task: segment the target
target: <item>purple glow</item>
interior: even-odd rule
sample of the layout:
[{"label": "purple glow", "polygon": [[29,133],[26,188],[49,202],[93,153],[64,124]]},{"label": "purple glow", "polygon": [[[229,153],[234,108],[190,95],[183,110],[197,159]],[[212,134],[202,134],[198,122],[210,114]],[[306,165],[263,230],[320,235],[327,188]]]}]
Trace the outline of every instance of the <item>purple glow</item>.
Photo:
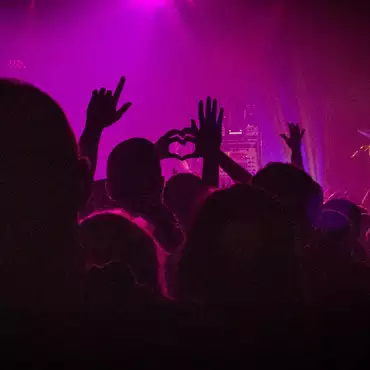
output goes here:
[{"label": "purple glow", "polygon": [[[60,2],[29,0],[23,11],[2,9],[0,13],[0,33],[12,37],[3,37],[0,60],[0,76],[25,79],[50,93],[64,108],[77,135],[81,134],[84,125],[86,109],[92,90],[104,86],[113,90],[121,74],[128,78],[121,100],[133,102],[133,106],[122,120],[104,133],[99,151],[97,178],[105,177],[106,159],[114,146],[127,138],[139,136],[154,140],[170,129],[190,126],[190,118],[196,118],[198,100],[210,95],[217,97],[225,109],[227,120],[242,121],[244,107],[251,102],[256,103],[256,118],[263,138],[262,158],[264,164],[270,161],[289,161],[289,152],[278,135],[286,131],[286,121],[299,121],[306,130],[305,145],[305,162],[310,173],[336,191],[356,185],[361,199],[365,192],[364,167],[349,157],[360,145],[369,144],[356,130],[360,128],[367,128],[370,115],[370,55],[367,51],[370,40],[370,33],[364,33],[367,23],[361,21],[350,27],[345,15],[331,16],[334,10],[323,7],[290,5],[285,8],[284,1],[259,2],[255,1],[169,0],[138,0],[74,1]],[[33,5],[32,17],[29,17],[29,4]]]},{"label": "purple glow", "polygon": [[134,6],[137,6],[145,8],[155,8],[162,7],[168,5],[169,1],[170,0],[132,0]]}]

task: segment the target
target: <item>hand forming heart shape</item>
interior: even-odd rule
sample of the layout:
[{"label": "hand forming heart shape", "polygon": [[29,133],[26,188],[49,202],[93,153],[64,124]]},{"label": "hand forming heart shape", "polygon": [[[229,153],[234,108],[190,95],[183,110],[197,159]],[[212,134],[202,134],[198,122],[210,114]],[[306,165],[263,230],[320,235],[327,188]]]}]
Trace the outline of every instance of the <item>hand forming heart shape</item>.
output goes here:
[{"label": "hand forming heart shape", "polygon": [[182,130],[176,130],[178,129],[171,130],[161,137],[155,145],[160,158],[161,159],[170,158],[174,158],[180,160],[185,160],[193,157],[194,153],[187,155],[183,157],[178,154],[170,152],[170,145],[176,142],[184,146],[189,142],[195,143],[195,138],[192,134],[191,128],[185,128]]},{"label": "hand forming heart shape", "polygon": [[183,146],[185,147],[188,143],[194,143],[195,145],[195,137],[190,133],[189,128],[185,128],[182,130],[172,130],[168,132],[165,136],[168,135],[168,154],[169,154],[171,158],[175,158],[181,160],[181,161],[186,160],[192,158],[194,158],[195,150],[191,153],[189,153],[184,156],[180,156],[179,154],[173,153],[170,150],[169,146],[174,143],[178,143]]}]

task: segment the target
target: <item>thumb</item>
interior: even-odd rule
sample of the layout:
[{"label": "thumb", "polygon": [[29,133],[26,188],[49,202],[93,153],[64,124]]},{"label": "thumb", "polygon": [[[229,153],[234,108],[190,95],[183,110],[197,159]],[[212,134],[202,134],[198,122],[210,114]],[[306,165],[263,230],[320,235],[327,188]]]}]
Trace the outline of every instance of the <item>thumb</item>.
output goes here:
[{"label": "thumb", "polygon": [[285,134],[281,134],[280,136],[287,144],[289,140],[288,138]]},{"label": "thumb", "polygon": [[194,119],[191,119],[191,129],[196,132],[198,130],[197,125]]},{"label": "thumb", "polygon": [[132,105],[132,103],[130,102],[126,103],[117,111],[117,118],[120,119],[123,115],[123,114],[127,112],[127,111]]}]

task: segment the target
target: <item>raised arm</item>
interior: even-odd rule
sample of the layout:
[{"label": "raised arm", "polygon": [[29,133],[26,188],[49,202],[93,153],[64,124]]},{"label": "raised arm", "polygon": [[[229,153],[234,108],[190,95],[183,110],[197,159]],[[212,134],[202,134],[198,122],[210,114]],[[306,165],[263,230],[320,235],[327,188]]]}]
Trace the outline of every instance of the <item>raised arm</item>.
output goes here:
[{"label": "raised arm", "polygon": [[119,82],[114,93],[111,91],[104,88],[99,90],[94,90],[88,106],[86,123],[85,128],[80,138],[80,147],[81,155],[86,157],[90,160],[92,174],[94,175],[95,173],[97,163],[98,149],[101,136],[105,128],[110,126],[119,120],[120,120],[124,113],[131,107],[132,103],[128,102],[124,104],[121,108],[117,109],[118,102],[125,83],[125,79],[123,76]]},{"label": "raised arm", "polygon": [[222,136],[222,123],[224,116],[224,110],[221,108],[217,117],[217,101],[207,97],[206,111],[204,114],[204,104],[202,100],[199,104],[199,130],[194,120],[192,120],[192,124],[190,129],[184,129],[183,132],[192,136],[192,138],[187,136],[186,140],[194,142],[196,146],[195,154],[184,157],[184,159],[195,157],[203,157],[203,180],[206,185],[213,187],[218,187],[219,179],[219,166],[223,169],[233,181],[243,183],[250,183],[252,176],[251,174],[221,150]]},{"label": "raised arm", "polygon": [[204,107],[204,102],[200,100],[198,108],[199,128],[197,126],[195,120],[191,120],[192,124],[190,129],[183,130],[185,133],[190,134],[193,138],[188,137],[187,140],[195,142],[195,152],[192,154],[184,157],[183,160],[198,157],[203,157],[203,166],[202,177],[203,181],[207,186],[217,188],[219,185],[219,156],[222,139],[222,125],[224,114],[223,107],[218,111],[218,105],[217,100],[208,97],[206,103],[206,107]]},{"label": "raised arm", "polygon": [[302,142],[303,137],[306,129],[301,130],[299,124],[288,123],[289,133],[289,138],[287,135],[283,134],[280,135],[284,140],[287,145],[291,151],[291,163],[295,166],[304,170],[303,159],[301,150]]},{"label": "raised arm", "polygon": [[218,159],[219,165],[231,179],[235,182],[243,183],[244,184],[248,184],[251,182],[252,178],[252,174],[251,174],[244,168],[236,162],[226,154],[220,150],[219,154],[218,155]]}]

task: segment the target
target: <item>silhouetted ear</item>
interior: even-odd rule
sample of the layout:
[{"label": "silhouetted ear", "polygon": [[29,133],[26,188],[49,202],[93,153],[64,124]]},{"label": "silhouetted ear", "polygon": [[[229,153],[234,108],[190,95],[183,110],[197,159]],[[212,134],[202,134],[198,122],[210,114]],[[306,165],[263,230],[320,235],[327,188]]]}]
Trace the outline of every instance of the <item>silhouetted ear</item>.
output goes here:
[{"label": "silhouetted ear", "polygon": [[85,157],[83,157],[78,160],[78,194],[77,205],[79,210],[83,208],[87,203],[90,197],[92,192],[93,176],[89,160]]}]

